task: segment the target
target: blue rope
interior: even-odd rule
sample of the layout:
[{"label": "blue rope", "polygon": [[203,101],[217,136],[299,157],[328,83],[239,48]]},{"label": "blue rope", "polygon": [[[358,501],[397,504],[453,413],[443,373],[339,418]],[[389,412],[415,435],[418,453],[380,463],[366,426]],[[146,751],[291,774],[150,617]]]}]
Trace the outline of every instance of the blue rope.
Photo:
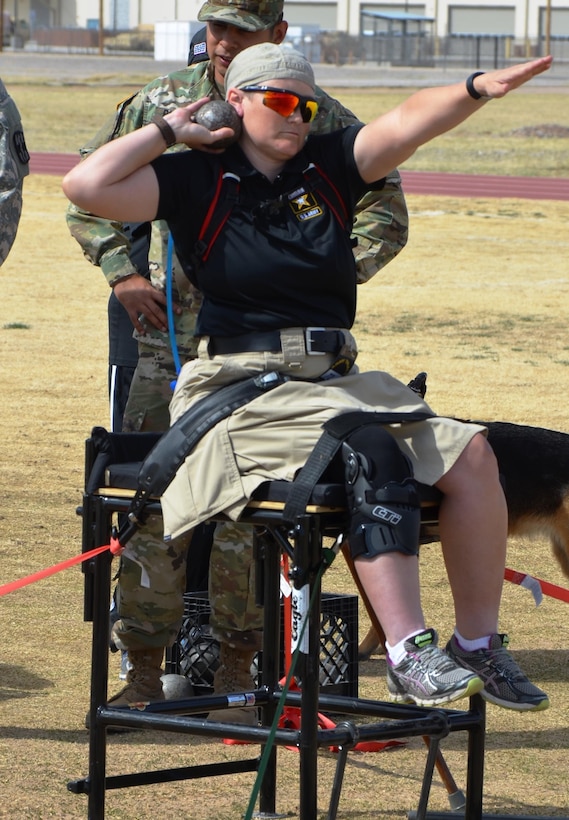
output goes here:
[{"label": "blue rope", "polygon": [[[168,237],[167,254],[166,287],[168,329],[171,349],[177,377],[181,369],[181,363],[176,338],[173,307],[173,240],[170,232]],[[171,383],[172,391],[176,385],[176,379]]]}]

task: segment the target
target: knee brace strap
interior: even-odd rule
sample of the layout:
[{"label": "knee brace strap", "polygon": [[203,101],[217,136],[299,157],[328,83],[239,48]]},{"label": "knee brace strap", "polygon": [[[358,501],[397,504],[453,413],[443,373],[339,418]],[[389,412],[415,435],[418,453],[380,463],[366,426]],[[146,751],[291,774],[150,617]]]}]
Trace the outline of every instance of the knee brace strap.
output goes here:
[{"label": "knee brace strap", "polygon": [[380,426],[358,431],[347,439],[342,446],[342,455],[345,466],[345,478],[350,514],[349,543],[352,557],[372,557],[379,554],[397,551],[407,555],[417,555],[419,548],[420,520],[420,502],[410,463],[387,430]]}]

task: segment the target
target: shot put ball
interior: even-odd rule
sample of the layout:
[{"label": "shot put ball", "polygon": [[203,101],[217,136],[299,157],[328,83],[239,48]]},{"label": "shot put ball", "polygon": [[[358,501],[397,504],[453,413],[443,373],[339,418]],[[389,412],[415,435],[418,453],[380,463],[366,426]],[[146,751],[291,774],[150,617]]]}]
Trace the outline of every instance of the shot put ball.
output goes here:
[{"label": "shot put ball", "polygon": [[191,682],[185,676],[173,673],[171,674],[165,674],[161,676],[163,691],[166,700],[182,700],[188,698],[194,697],[195,694]]},{"label": "shot put ball", "polygon": [[212,145],[212,147],[219,148],[225,148],[238,140],[241,132],[241,119],[233,107],[227,102],[220,100],[212,100],[198,109],[194,116],[194,121],[212,131],[214,131],[222,127],[228,127],[232,128],[234,132],[234,136],[224,139],[219,140]]}]

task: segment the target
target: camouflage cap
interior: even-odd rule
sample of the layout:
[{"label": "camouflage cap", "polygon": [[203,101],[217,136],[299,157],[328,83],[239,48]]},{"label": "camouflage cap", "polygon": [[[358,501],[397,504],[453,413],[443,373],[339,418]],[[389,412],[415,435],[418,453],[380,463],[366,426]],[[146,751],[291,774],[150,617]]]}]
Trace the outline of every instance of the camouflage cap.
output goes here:
[{"label": "camouflage cap", "polygon": [[211,0],[211,2],[205,2],[198,12],[198,18],[199,22],[216,21],[223,22],[248,31],[259,31],[269,28],[278,22],[283,12],[283,0]]},{"label": "camouflage cap", "polygon": [[224,81],[226,90],[233,88],[242,88],[249,85],[257,85],[274,80],[297,80],[305,83],[313,89],[315,84],[313,69],[308,61],[300,52],[271,43],[261,43],[245,49],[236,55],[231,61],[226,73]]}]

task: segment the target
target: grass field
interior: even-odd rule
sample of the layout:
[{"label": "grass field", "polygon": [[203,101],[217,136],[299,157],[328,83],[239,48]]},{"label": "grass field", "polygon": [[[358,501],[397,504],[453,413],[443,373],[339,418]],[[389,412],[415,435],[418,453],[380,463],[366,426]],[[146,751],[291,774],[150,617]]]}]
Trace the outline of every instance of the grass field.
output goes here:
[{"label": "grass field", "polygon": [[[566,325],[569,290],[569,203],[410,196],[411,235],[408,247],[389,267],[361,290],[357,328],[363,367],[385,369],[406,381],[422,369],[429,373],[429,401],[439,413],[541,425],[569,432],[566,395],[569,378],[569,342]],[[0,448],[0,585],[79,553],[81,524],[76,514],[83,483],[83,443],[93,425],[106,425],[106,286],[101,274],[86,262],[64,226],[65,201],[57,178],[35,176],[26,180],[24,214],[13,251],[1,270],[0,351],[2,362],[3,439]],[[82,725],[88,704],[90,629],[82,619],[82,579],[75,568],[0,598],[0,818],[27,820],[86,818],[86,799],[68,793],[66,783],[87,773],[87,734]],[[515,656],[551,697],[551,710],[538,715],[518,715],[489,706],[486,761],[485,812],[565,817],[568,811],[569,713],[567,604],[548,598],[536,609],[527,590],[505,585],[501,628],[510,632]],[[338,820],[399,820],[416,807],[425,755],[422,741],[416,740],[390,753],[349,755]],[[120,820],[150,820],[160,814],[187,820],[233,820],[244,814],[253,780],[251,775],[108,792],[106,816]],[[74,151],[99,125],[118,91],[98,88],[90,97],[88,129],[83,121],[84,90],[64,99],[51,89],[41,89],[42,111],[36,111],[38,91],[17,87],[30,150]],[[109,743],[109,774],[251,754],[237,747],[160,733],[116,736]],[[453,627],[452,609],[439,547],[431,544],[421,559],[425,612],[445,641]],[[554,563],[546,540],[512,539],[507,564],[566,587],[569,583]],[[567,95],[552,95],[551,109],[540,96],[527,94],[512,127],[567,121]],[[293,818],[297,812],[297,760],[293,752],[283,751],[279,771],[279,811]],[[384,659],[376,655],[360,667],[360,691],[364,696],[385,697]],[[456,734],[443,742],[443,752],[460,787],[464,785],[464,740]],[[334,771],[335,756],[320,753],[319,819],[324,818]],[[352,583],[340,559],[324,578],[328,591],[353,591]],[[448,810],[445,789],[435,777],[430,809]],[[505,174],[512,140],[499,136],[506,151],[499,171]],[[542,147],[549,157],[550,141],[534,137],[530,152]],[[118,659],[113,655],[111,686],[118,685]],[[361,632],[368,627],[362,610]]]},{"label": "grass field", "polygon": [[[451,133],[422,148],[402,167],[415,170],[531,176],[569,176],[569,113],[566,93],[553,90],[535,93],[531,88],[486,105],[479,114]],[[49,85],[38,87],[17,84],[12,90],[23,117],[29,151],[54,151],[74,153],[96,133],[107,116],[111,116],[118,102],[131,96],[140,86],[133,83],[124,86],[86,85],[75,87]],[[410,90],[383,90],[329,89],[331,93],[365,122],[394,106],[407,96]]]}]

